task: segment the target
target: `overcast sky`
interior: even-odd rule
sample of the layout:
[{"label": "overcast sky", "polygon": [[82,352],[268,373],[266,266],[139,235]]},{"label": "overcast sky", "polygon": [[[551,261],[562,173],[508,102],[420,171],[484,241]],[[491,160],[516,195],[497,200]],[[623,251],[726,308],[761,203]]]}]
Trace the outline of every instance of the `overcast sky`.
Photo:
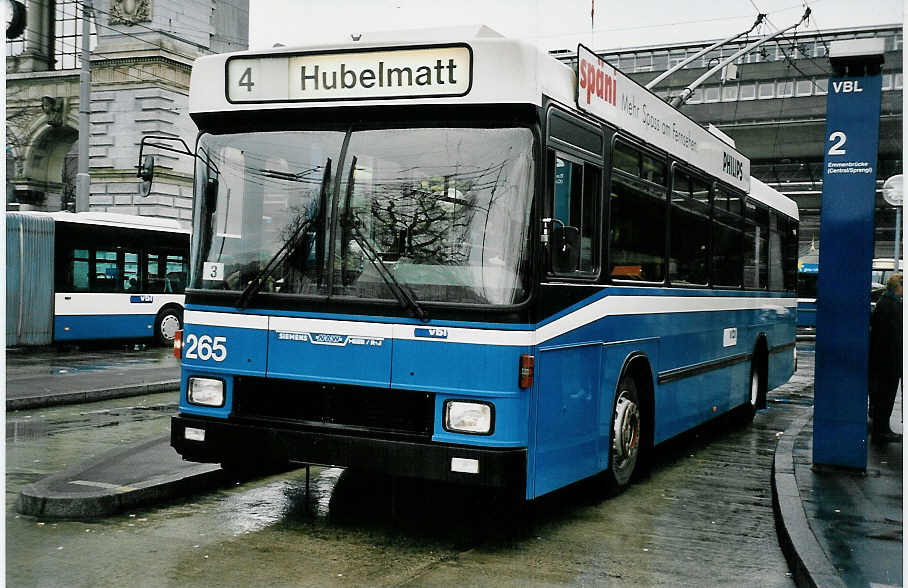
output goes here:
[{"label": "overcast sky", "polygon": [[[722,38],[746,29],[752,24],[758,12],[767,13],[770,21],[762,30],[770,32],[797,22],[804,10],[803,0],[250,0],[250,48],[267,48],[278,42],[288,46],[348,40],[351,33],[477,24],[485,24],[508,37],[525,39],[545,49],[575,49],[578,41],[600,50]],[[903,23],[905,11],[903,0],[810,0],[812,19],[798,31]],[[592,4],[596,7],[591,22]]]}]

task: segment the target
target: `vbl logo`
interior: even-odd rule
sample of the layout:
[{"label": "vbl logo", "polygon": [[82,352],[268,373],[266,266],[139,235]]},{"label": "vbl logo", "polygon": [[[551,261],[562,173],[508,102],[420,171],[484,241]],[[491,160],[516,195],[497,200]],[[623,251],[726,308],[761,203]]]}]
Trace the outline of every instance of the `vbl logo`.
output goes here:
[{"label": "vbl logo", "polygon": [[841,93],[861,93],[863,90],[860,85],[860,81],[856,80],[842,80],[844,81],[832,82],[834,92],[838,94]]},{"label": "vbl logo", "polygon": [[422,337],[444,339],[448,338],[448,330],[444,328],[418,328],[414,330],[414,335],[417,337]]}]

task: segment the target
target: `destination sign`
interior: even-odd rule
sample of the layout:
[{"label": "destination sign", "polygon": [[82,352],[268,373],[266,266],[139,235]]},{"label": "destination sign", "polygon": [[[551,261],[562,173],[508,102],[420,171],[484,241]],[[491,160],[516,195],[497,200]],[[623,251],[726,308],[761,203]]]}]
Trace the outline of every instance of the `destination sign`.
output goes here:
[{"label": "destination sign", "polygon": [[729,145],[706,130],[655,95],[601,59],[584,46],[578,45],[578,58],[577,107],[611,123],[624,130],[725,181],[746,191],[750,189],[749,161]]},{"label": "destination sign", "polygon": [[226,98],[232,103],[320,101],[461,96],[470,92],[472,81],[472,52],[467,45],[447,45],[412,49],[382,50],[368,50],[348,52],[309,52],[302,54],[282,54],[232,57],[227,60]]}]

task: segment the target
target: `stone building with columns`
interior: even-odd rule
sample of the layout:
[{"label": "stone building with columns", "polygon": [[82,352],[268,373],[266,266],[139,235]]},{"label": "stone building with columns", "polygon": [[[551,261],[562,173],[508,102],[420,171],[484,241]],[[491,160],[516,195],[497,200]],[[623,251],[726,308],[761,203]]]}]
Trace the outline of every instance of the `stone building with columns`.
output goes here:
[{"label": "stone building with columns", "polygon": [[91,86],[89,160],[91,182],[89,210],[181,219],[188,225],[191,218],[192,159],[166,153],[156,155],[157,171],[151,194],[143,197],[135,174],[141,137],[151,135],[181,137],[192,145],[197,131],[187,112],[189,82],[193,60],[202,55],[245,49],[248,44],[248,0],[94,0],[89,11],[87,0],[26,0],[28,26],[20,37],[7,41],[6,168],[7,172],[7,210],[75,210],[79,104],[79,82],[83,9],[91,21]]}]

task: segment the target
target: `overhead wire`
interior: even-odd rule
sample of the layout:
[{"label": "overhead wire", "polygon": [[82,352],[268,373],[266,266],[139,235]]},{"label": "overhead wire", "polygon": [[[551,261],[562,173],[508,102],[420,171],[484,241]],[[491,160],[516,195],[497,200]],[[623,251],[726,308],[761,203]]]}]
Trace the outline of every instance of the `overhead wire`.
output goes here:
[{"label": "overhead wire", "polygon": [[[173,84],[182,85],[179,81],[161,76],[147,71],[147,76],[153,79]],[[118,59],[110,56],[110,54],[101,53],[96,51],[89,50],[89,54],[100,58],[106,61],[118,61]],[[138,81],[151,81],[147,78],[140,77],[127,71],[123,71],[122,73],[127,76]],[[81,49],[73,43],[70,43],[65,40],[59,39],[62,44],[77,49]],[[122,65],[114,69],[118,69],[130,66]]]},{"label": "overhead wire", "polygon": [[[150,32],[158,33],[173,39],[193,46],[201,50],[206,51],[212,54],[216,53],[209,48],[196,42],[167,31],[153,28],[138,22],[134,22],[130,25],[144,29]],[[163,50],[171,52],[192,59],[196,57],[191,57],[173,50],[167,49],[160,45],[148,40],[114,28],[99,23],[95,17],[95,24],[122,34],[153,45]],[[115,16],[110,12],[103,10],[92,5],[89,10],[110,16]],[[84,12],[86,7],[83,1],[77,0],[76,4],[80,6]]]},{"label": "overhead wire", "polygon": [[[96,16],[91,19],[96,30],[94,34],[97,35],[97,29],[102,28],[137,40],[152,46],[164,52],[172,54],[193,62],[198,56],[190,55],[172,48],[168,48],[161,44],[128,32],[100,23]],[[140,23],[133,23],[134,25],[152,32],[160,34],[195,47],[210,54],[217,54],[209,48],[169,32],[149,27]],[[78,7],[83,15],[87,9],[88,10],[110,16],[112,13],[93,6],[87,7],[82,0],[77,0],[71,4],[57,6],[62,9],[63,16],[81,18],[81,13],[68,14],[65,9],[69,6]],[[37,4],[45,8],[49,8],[48,0],[35,0]],[[66,37],[55,37],[55,41],[66,44]]]},{"label": "overhead wire", "polygon": [[[690,20],[686,21],[679,21],[661,24],[651,24],[627,27],[605,28],[596,28],[591,32],[595,34],[609,32],[621,32],[639,30],[650,30],[656,28],[675,27],[681,25],[698,24],[734,20],[740,20],[746,18],[753,18],[753,14],[742,15]],[[582,35],[588,35],[591,31],[587,30],[574,30],[560,33],[554,33],[543,35],[530,35],[520,38],[525,39],[541,39]],[[801,4],[794,4],[772,11],[772,15],[788,11],[801,6]]]},{"label": "overhead wire", "polygon": [[[106,25],[100,23],[98,18],[94,17],[93,21],[96,28],[102,28],[124,36],[129,37],[152,46],[164,52],[172,54],[181,57],[190,61],[194,61],[198,56],[189,55],[173,48],[168,48],[161,44],[131,33]],[[158,33],[201,49],[213,54],[214,52],[207,48],[194,42],[169,33],[142,25],[142,27],[152,32]],[[86,7],[83,2],[77,0],[76,5],[81,7],[84,14],[86,9],[104,14],[110,15],[111,13],[92,7]]]},{"label": "overhead wire", "polygon": [[[816,90],[823,91],[816,83],[812,76],[808,75],[795,64],[794,60],[786,53],[782,47],[781,42],[785,41],[796,51],[798,48],[795,42],[790,38],[783,36],[776,40],[775,44],[780,53],[782,54],[789,66],[796,70],[801,76],[810,81],[813,86]],[[829,75],[830,72],[826,69],[812,56],[808,55],[807,57],[814,62],[823,74]],[[772,21],[767,15],[765,19],[767,24],[777,31],[781,30]],[[749,0],[752,6],[759,11],[759,8],[753,0]],[[802,5],[807,6],[806,0]]]}]

